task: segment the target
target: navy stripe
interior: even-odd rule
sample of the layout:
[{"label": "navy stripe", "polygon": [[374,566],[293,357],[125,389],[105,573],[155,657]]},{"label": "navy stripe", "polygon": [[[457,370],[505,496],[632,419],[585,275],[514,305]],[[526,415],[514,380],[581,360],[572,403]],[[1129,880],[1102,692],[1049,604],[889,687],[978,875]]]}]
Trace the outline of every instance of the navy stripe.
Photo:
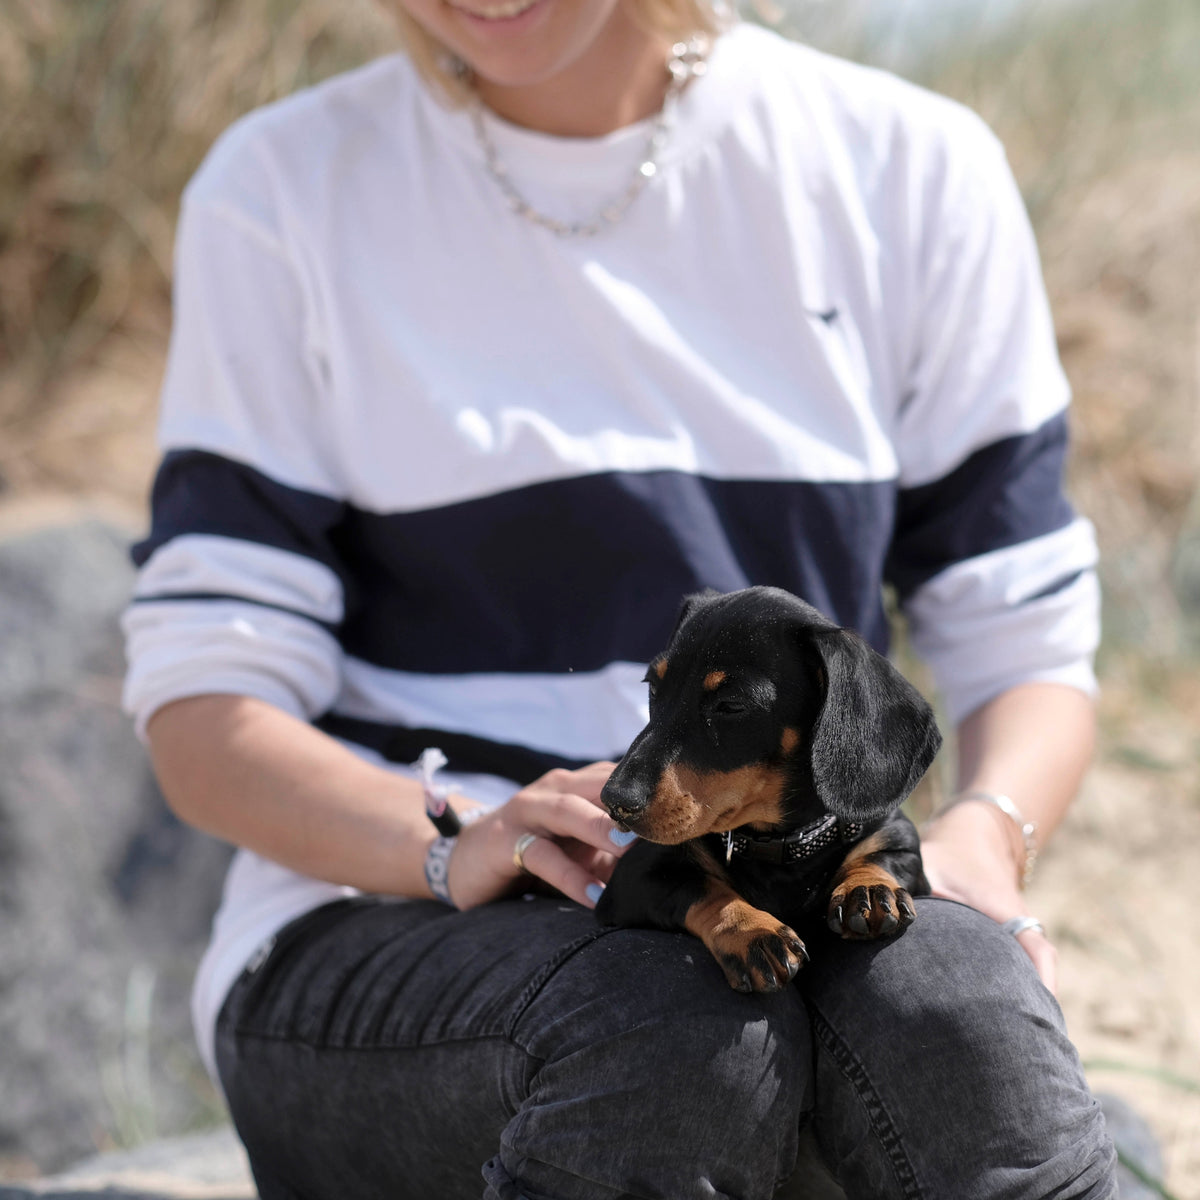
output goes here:
[{"label": "navy stripe", "polygon": [[338,633],[338,625],[321,619],[301,610],[267,601],[238,594],[203,592],[173,593],[152,594],[135,596],[132,600],[132,604],[153,603],[168,603],[185,601],[208,602],[231,602],[254,605],[307,620],[319,626],[336,637]]},{"label": "navy stripe", "polygon": [[587,765],[587,761],[567,758],[515,744],[495,742],[468,734],[425,728],[412,728],[375,722],[328,713],[314,722],[316,727],[336,737],[377,751],[391,762],[413,764],[425,748],[437,746],[446,756],[448,769],[455,772],[489,774],[512,780],[523,786],[532,782],[554,768],[576,769]]},{"label": "navy stripe", "polygon": [[1049,597],[1067,589],[1083,576],[1084,570],[1077,570],[1051,583],[1024,599],[1021,603],[1026,604]]},{"label": "navy stripe", "polygon": [[184,534],[216,535],[245,540],[300,554],[337,570],[337,554],[330,541],[330,531],[340,522],[347,506],[337,500],[282,485],[250,467],[207,451],[169,451],[158,470],[151,495],[152,527],[149,537],[132,547],[133,562],[140,567],[161,545]]},{"label": "navy stripe", "polygon": [[1072,522],[1075,515],[1061,488],[1068,440],[1066,414],[1062,412],[1031,433],[1000,440],[976,451],[952,472],[935,482],[899,491],[893,547],[887,565],[887,576],[904,598],[952,564],[1057,531]]},{"label": "navy stripe", "polygon": [[795,592],[839,623],[857,629],[877,650],[886,650],[888,629],[881,599],[883,561],[893,523],[894,482],[815,483],[711,480],[679,472],[607,473],[548,482],[434,509],[381,515],[281,485],[246,466],[199,451],[169,455],[155,486],[153,530],[134,552],[138,563],[174,535],[200,532],[247,539],[317,559],[339,574],[347,607],[339,636],[347,653],[384,668],[431,674],[597,670],[614,661],[647,662],[664,647],[683,595],[709,587],[725,591],[766,583]]}]

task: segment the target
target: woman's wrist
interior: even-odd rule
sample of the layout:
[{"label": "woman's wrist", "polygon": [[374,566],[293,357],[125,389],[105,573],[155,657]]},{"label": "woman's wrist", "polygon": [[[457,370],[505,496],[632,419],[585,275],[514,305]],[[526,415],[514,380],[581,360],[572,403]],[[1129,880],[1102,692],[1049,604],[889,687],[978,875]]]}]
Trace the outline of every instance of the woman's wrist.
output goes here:
[{"label": "woman's wrist", "polygon": [[943,805],[930,821],[938,821],[953,811],[966,806],[978,806],[993,813],[992,823],[1002,828],[1016,869],[1018,886],[1023,890],[1030,880],[1039,849],[1036,823],[1027,820],[1010,796],[1003,793],[973,788],[959,792]]},{"label": "woman's wrist", "polygon": [[430,842],[425,854],[424,865],[425,878],[432,897],[451,907],[456,907],[449,888],[449,865],[450,857],[456,846],[457,838],[439,835]]},{"label": "woman's wrist", "polygon": [[964,800],[960,803],[952,803],[942,807],[926,824],[921,831],[922,842],[984,849],[991,860],[1003,865],[1005,876],[1020,890],[1025,871],[1026,855],[1021,831],[1009,816],[999,809],[985,802]]},{"label": "woman's wrist", "polygon": [[437,834],[426,845],[423,865],[426,884],[432,897],[454,908],[459,908],[451,893],[449,883],[449,859],[458,846],[458,836],[464,828],[472,824],[488,811],[486,806],[454,792],[445,797],[445,806],[447,811],[453,812],[457,830],[443,832],[443,826],[431,820],[431,831]]},{"label": "woman's wrist", "polygon": [[[964,802],[941,810],[921,832],[924,866],[933,894],[970,905],[1010,930],[1009,921],[1030,916],[1019,884],[1025,858],[1020,828],[1000,809],[987,802]],[[1055,951],[1043,933],[1030,929],[1020,931],[1020,941],[1047,987],[1053,991],[1056,983]]]}]

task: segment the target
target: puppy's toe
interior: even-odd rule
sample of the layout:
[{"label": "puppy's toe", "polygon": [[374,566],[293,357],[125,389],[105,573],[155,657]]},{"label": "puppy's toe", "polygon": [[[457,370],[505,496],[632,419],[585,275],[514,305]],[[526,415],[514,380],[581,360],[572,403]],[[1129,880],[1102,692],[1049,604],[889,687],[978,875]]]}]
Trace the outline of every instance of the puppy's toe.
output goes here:
[{"label": "puppy's toe", "polygon": [[899,927],[899,921],[894,901],[894,896],[890,889],[882,888],[874,888],[871,897],[871,918],[868,923],[876,936],[887,936],[893,934]]},{"label": "puppy's toe", "polygon": [[788,926],[778,925],[774,930],[758,931],[746,937],[737,945],[726,945],[718,960],[731,987],[742,992],[774,992],[783,989],[797,973],[809,957],[803,942]]},{"label": "puppy's toe", "polygon": [[852,903],[852,907],[847,924],[849,931],[861,937],[871,937],[870,910],[864,905],[856,905]]},{"label": "puppy's toe", "polygon": [[726,955],[719,958],[718,962],[728,983],[733,990],[747,994],[755,991],[747,963],[740,957],[733,955]]},{"label": "puppy's toe", "polygon": [[827,919],[828,926],[835,934],[842,935],[844,931],[844,905],[831,901],[828,912]]},{"label": "puppy's toe", "polygon": [[874,882],[855,886],[844,886],[837,889],[831,898],[827,914],[827,923],[833,932],[844,938],[862,940],[893,936],[909,925],[916,916],[910,896],[904,889],[896,885]]},{"label": "puppy's toe", "polygon": [[751,946],[749,957],[755,991],[770,992],[779,990],[786,986],[797,973],[808,956],[803,943],[787,925],[780,925],[775,932],[761,937]]}]

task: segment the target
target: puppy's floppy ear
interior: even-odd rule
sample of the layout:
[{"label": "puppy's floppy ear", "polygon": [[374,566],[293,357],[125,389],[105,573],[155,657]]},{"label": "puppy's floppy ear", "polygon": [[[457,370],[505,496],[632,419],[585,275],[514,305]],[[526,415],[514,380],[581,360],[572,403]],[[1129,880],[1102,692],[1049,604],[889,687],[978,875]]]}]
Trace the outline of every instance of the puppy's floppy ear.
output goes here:
[{"label": "puppy's floppy ear", "polygon": [[895,810],[915,787],[932,762],[943,741],[931,708],[917,690],[885,659],[854,634],[836,627],[807,628],[803,633],[819,656],[826,676],[826,694],[812,734],[812,770],[816,793],[826,810],[850,821],[863,822],[880,818]]}]

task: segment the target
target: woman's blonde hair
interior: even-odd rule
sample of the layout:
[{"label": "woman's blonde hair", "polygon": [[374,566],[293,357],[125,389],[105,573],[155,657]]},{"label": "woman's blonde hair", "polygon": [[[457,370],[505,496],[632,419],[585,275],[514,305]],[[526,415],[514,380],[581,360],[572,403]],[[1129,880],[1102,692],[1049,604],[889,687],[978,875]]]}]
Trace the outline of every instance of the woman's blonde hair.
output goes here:
[{"label": "woman's blonde hair", "polygon": [[[397,0],[383,0],[396,21],[404,47],[420,74],[433,89],[452,105],[460,106],[467,102],[470,94],[469,83],[461,64],[451,52],[417,23]],[[671,41],[685,39],[697,34],[717,35],[730,24],[719,4],[714,5],[713,0],[627,0],[636,19],[649,31]]]}]

